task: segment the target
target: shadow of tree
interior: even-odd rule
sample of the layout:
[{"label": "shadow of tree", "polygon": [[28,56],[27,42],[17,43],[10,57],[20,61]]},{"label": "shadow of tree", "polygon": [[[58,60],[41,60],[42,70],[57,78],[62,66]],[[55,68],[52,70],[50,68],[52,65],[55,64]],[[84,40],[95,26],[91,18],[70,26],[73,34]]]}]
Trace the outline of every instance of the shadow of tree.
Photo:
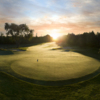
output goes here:
[{"label": "shadow of tree", "polygon": [[0,55],[8,55],[15,54],[11,51],[4,51],[0,50]]},{"label": "shadow of tree", "polygon": [[66,49],[60,48],[61,49],[57,48],[51,49],[52,50],[62,50],[62,52],[71,52],[69,51],[73,52],[76,52],[84,55],[87,56],[91,57],[100,61],[100,56],[99,49],[97,48],[81,48],[77,47],[79,48]]},{"label": "shadow of tree", "polygon": [[92,49],[94,48],[91,48],[87,49],[77,49],[72,52],[76,52],[82,54],[86,56],[88,56],[100,61],[100,54],[98,53],[99,49],[96,48]]}]

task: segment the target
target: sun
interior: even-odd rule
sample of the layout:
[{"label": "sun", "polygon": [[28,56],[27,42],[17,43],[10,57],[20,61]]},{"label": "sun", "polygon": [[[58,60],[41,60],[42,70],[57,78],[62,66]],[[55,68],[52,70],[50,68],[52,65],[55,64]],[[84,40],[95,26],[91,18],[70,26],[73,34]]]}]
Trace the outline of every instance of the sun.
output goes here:
[{"label": "sun", "polygon": [[58,40],[56,39],[61,35],[58,33],[54,33],[50,34],[51,36],[51,38],[52,36],[54,40]]}]

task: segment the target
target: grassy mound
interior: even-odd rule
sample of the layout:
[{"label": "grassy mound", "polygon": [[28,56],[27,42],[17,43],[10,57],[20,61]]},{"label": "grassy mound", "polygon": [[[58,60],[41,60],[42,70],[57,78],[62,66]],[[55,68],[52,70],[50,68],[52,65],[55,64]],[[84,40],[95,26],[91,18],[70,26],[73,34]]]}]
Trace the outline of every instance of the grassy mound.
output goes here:
[{"label": "grassy mound", "polygon": [[88,57],[81,55],[78,54],[77,58],[75,55],[77,53],[73,53],[73,57],[72,55],[71,57],[66,54],[65,55],[55,56],[55,58],[43,57],[38,57],[40,58],[38,62],[37,63],[37,59],[33,57],[34,58],[30,57],[32,58],[27,58],[17,61],[13,63],[12,62],[11,68],[17,73],[23,76],[30,78],[39,80],[52,81],[64,80],[68,79],[77,78],[87,75],[94,72],[95,71],[99,68],[99,64],[100,64],[98,61]]},{"label": "grassy mound", "polygon": [[22,81],[5,73],[1,72],[0,73],[0,99],[3,100],[70,100],[68,99],[73,100],[99,100],[100,98],[100,75],[97,76],[92,79],[91,79],[87,81],[71,85],[70,85],[55,87],[42,86],[36,85]]}]

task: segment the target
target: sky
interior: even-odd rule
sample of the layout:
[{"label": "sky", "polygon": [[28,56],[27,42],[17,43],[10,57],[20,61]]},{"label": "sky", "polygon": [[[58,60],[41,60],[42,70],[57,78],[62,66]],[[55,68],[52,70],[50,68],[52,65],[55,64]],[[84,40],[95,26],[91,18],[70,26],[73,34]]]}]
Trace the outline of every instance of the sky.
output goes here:
[{"label": "sky", "polygon": [[11,23],[22,24],[26,24],[28,25],[30,29],[34,29],[34,36],[35,36],[37,32],[38,36],[42,36],[41,35],[43,36],[47,34],[54,34],[65,35],[69,33],[80,34],[84,32],[88,32],[92,31],[96,32],[100,32],[100,0],[0,0],[0,32],[5,32],[4,27],[5,23]]}]

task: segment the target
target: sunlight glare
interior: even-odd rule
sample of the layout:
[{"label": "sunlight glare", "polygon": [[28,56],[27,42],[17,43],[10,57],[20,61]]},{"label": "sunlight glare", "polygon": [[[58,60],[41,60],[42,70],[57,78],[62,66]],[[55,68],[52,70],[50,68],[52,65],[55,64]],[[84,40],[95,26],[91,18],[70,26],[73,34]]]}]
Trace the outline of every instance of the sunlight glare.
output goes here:
[{"label": "sunlight glare", "polygon": [[52,36],[54,40],[58,40],[56,39],[61,35],[58,33],[54,33],[50,34],[51,36],[51,38]]}]

